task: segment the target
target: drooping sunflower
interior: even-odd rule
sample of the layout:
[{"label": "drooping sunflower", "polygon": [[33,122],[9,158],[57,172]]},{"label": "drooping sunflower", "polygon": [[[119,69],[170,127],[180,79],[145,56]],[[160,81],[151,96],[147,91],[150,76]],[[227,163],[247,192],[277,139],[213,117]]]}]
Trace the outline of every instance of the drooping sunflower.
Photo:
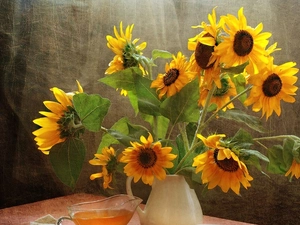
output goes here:
[{"label": "drooping sunflower", "polygon": [[[237,95],[237,92],[234,84],[228,76],[225,76],[221,78],[221,86],[220,88],[216,87],[210,102],[212,104],[216,104],[217,108],[217,110],[224,106],[225,104],[229,102],[231,97]],[[202,87],[200,87],[200,97],[198,103],[200,105],[204,106],[206,102],[208,93],[210,89],[206,85],[202,85]],[[228,107],[228,109],[234,108],[234,106],[232,102],[222,109],[225,111]]]},{"label": "drooping sunflower", "polygon": [[117,157],[114,148],[110,147],[106,147],[102,149],[102,153],[100,154],[95,154],[95,158],[88,162],[92,165],[101,166],[102,168],[102,172],[96,173],[91,175],[89,179],[93,180],[97,178],[103,178],[103,185],[104,189],[110,188],[111,189],[110,183],[112,182],[113,174],[117,164]]},{"label": "drooping sunflower", "polygon": [[181,52],[177,52],[177,56],[173,55],[173,60],[169,63],[171,64],[166,63],[165,68],[165,73],[163,74],[158,74],[157,79],[152,82],[150,87],[152,88],[156,88],[157,91],[159,91],[159,98],[161,99],[166,93],[168,97],[175,95],[178,92],[188,83],[193,79],[195,78],[196,74],[196,72],[190,70],[190,66],[191,66],[190,62],[186,60],[186,58]]},{"label": "drooping sunflower", "polygon": [[109,64],[109,68],[106,70],[105,74],[111,74],[118,71],[123,70],[127,68],[135,66],[139,66],[139,63],[134,56],[134,54],[139,55],[143,53],[141,51],[145,49],[147,44],[146,42],[140,43],[142,44],[137,45],[138,40],[140,39],[136,39],[132,40],[132,32],[134,25],[135,24],[129,25],[127,26],[124,33],[123,29],[122,20],[120,23],[120,31],[119,33],[115,25],[114,30],[115,38],[110,35],[106,35],[108,49],[109,48],[110,49],[116,54],[113,59]]},{"label": "drooping sunflower", "polygon": [[[123,29],[123,25],[121,20],[120,25],[120,33],[114,25],[114,31],[115,37],[108,35],[106,36],[108,48],[112,50],[116,54],[113,59],[109,64],[108,68],[105,72],[105,74],[111,74],[115,72],[123,70],[130,67],[138,67],[142,70],[143,74],[147,73],[141,65],[138,60],[138,56],[142,55],[142,51],[146,48],[147,44],[146,42],[140,43],[142,44],[137,45],[138,39],[132,40],[132,31],[135,24],[129,25],[126,28],[124,33]],[[121,90],[121,95],[127,96],[127,90]]]},{"label": "drooping sunflower", "polygon": [[226,135],[220,134],[218,135],[212,135],[206,138],[198,134],[198,136],[203,142],[210,149],[194,158],[193,166],[197,167],[196,168],[196,173],[203,171],[201,177],[204,184],[208,183],[208,189],[212,189],[217,186],[221,188],[223,192],[227,193],[230,188],[238,195],[240,194],[240,184],[242,184],[246,189],[251,186],[249,182],[254,179],[249,175],[246,165],[243,162],[239,160],[238,156],[231,150],[225,147],[220,144],[220,139]]},{"label": "drooping sunflower", "polygon": [[298,88],[294,85],[298,78],[294,75],[300,70],[293,67],[297,64],[293,62],[288,62],[284,64],[278,66],[273,64],[273,60],[270,60],[268,66],[258,75],[254,75],[249,77],[249,83],[253,85],[248,98],[244,103],[247,106],[252,105],[252,110],[256,112],[260,111],[262,108],[262,116],[266,115],[267,120],[274,110],[279,117],[281,113],[280,100],[291,103],[295,102],[295,98],[293,96]]},{"label": "drooping sunflower", "polygon": [[300,176],[300,163],[299,163],[294,159],[293,158],[292,164],[288,171],[286,172],[285,176],[290,176],[292,178],[294,176],[298,179]]},{"label": "drooping sunflower", "polygon": [[215,48],[215,54],[220,56],[220,62],[225,64],[226,68],[239,65],[249,61],[249,64],[246,68],[249,73],[253,74],[257,74],[260,68],[264,67],[268,63],[268,59],[265,49],[268,43],[268,39],[272,33],[266,32],[261,33],[263,27],[262,23],[258,24],[255,28],[253,28],[247,24],[247,20],[243,13],[243,6],[238,12],[238,19],[234,15],[228,14],[227,16],[223,16],[224,22],[223,29],[230,37],[223,37],[223,41]]},{"label": "drooping sunflower", "polygon": [[166,175],[165,168],[172,168],[174,163],[170,162],[175,159],[178,155],[171,154],[172,148],[170,147],[162,147],[160,141],[153,143],[153,136],[149,133],[147,140],[143,135],[140,138],[141,143],[135,142],[131,142],[132,147],[128,147],[123,151],[123,155],[120,159],[120,162],[126,163],[124,170],[127,176],[133,176],[135,182],[141,179],[146,184],[152,185],[155,176],[159,180],[165,179]]},{"label": "drooping sunflower", "polygon": [[[57,144],[65,141],[68,136],[72,135],[72,131],[69,125],[70,120],[74,120],[78,119],[77,114],[73,107],[72,99],[74,94],[67,94],[62,90],[56,87],[50,89],[53,93],[57,101],[45,101],[43,102],[46,107],[49,111],[40,111],[39,113],[45,117],[43,117],[33,120],[33,122],[41,127],[33,132],[32,133],[36,136],[34,140],[36,141],[39,150],[48,155],[50,150],[53,146]],[[78,88],[78,92],[84,92],[79,82],[77,81]]]},{"label": "drooping sunflower", "polygon": [[188,49],[194,51],[191,57],[193,63],[194,61],[194,65],[197,65],[199,72],[204,71],[204,80],[207,84],[211,84],[213,80],[219,88],[221,86],[219,77],[220,73],[219,64],[219,56],[214,54],[214,48],[218,45],[219,41],[219,35],[223,22],[222,18],[217,24],[216,12],[215,14],[215,7],[212,11],[212,14],[209,14],[208,17],[210,24],[206,24],[205,22],[202,22],[201,25],[196,26],[192,26],[192,28],[203,28],[202,32],[194,37],[188,40]]}]

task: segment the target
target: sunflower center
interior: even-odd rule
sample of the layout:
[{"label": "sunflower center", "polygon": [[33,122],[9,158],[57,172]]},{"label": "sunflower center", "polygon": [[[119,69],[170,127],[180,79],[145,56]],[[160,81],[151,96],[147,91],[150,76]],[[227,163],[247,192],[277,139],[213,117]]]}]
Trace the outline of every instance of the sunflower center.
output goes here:
[{"label": "sunflower center", "polygon": [[163,83],[164,81],[165,86],[169,86],[175,82],[179,76],[179,70],[174,68],[171,69],[167,72],[163,78]]},{"label": "sunflower center", "polygon": [[265,96],[269,97],[273,97],[277,95],[281,90],[282,86],[282,83],[280,77],[276,74],[272,73],[274,74],[269,75],[267,79],[264,82],[262,86],[262,89]]},{"label": "sunflower center", "polygon": [[115,171],[116,167],[118,164],[117,158],[115,156],[111,155],[110,154],[110,159],[107,163],[107,166],[106,166],[108,173],[113,173],[111,172]]},{"label": "sunflower center", "polygon": [[155,152],[150,148],[144,148],[146,149],[142,149],[139,155],[139,160],[138,160],[140,165],[144,168],[150,168],[154,166],[157,160],[157,156]]},{"label": "sunflower center", "polygon": [[220,149],[215,149],[214,154],[214,159],[218,167],[225,171],[230,172],[234,172],[238,170],[239,168],[239,166],[237,162],[232,158],[228,159],[226,158],[223,160],[218,160],[217,158],[219,150]]},{"label": "sunflower center", "polygon": [[221,78],[221,88],[216,88],[216,89],[213,94],[214,96],[219,97],[223,96],[227,93],[230,88],[230,85],[227,79],[225,78]]},{"label": "sunflower center", "polygon": [[[199,66],[203,69],[207,69],[212,67],[214,63],[212,63],[208,65],[211,55],[212,57],[212,53],[214,50],[214,46],[210,46],[202,44],[203,43],[198,42],[198,43],[195,50],[195,59],[198,65]],[[209,34],[205,34],[204,37],[213,37]]]},{"label": "sunflower center", "polygon": [[234,39],[233,48],[235,52],[238,56],[245,56],[249,54],[252,50],[254,42],[253,43],[253,38],[250,33],[244,30],[239,30],[235,35]]},{"label": "sunflower center", "polygon": [[84,127],[80,125],[81,123],[80,119],[76,111],[70,106],[68,106],[66,112],[65,110],[64,114],[57,122],[59,126],[60,136],[60,138],[64,138],[72,136],[77,137],[84,132]]}]

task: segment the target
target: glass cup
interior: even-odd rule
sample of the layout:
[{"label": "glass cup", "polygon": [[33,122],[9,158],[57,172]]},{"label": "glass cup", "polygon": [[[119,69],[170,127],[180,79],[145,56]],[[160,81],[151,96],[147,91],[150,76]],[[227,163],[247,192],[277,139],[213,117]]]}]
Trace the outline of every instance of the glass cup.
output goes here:
[{"label": "glass cup", "polygon": [[65,216],[61,217],[57,220],[56,225],[62,225],[62,221],[66,219],[73,221],[77,225],[107,225],[105,224],[114,225],[127,225],[131,219],[137,207],[142,201],[140,198],[123,194],[121,194],[100,200],[75,204],[68,207],[69,216]]}]

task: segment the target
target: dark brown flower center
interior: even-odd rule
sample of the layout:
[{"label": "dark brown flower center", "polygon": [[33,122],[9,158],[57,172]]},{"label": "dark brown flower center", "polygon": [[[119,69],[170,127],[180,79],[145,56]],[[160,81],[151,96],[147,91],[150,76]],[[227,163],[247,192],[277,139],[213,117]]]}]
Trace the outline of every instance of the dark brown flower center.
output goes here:
[{"label": "dark brown flower center", "polygon": [[174,68],[171,69],[167,72],[163,78],[163,83],[164,81],[165,86],[169,86],[175,82],[179,76],[179,70],[178,70]]},{"label": "dark brown flower center", "polygon": [[253,38],[250,33],[244,30],[240,30],[235,34],[233,46],[235,53],[239,56],[245,56],[247,55],[252,51],[253,47]]},{"label": "dark brown flower center", "polygon": [[223,160],[218,160],[217,158],[219,150],[220,149],[215,149],[214,154],[214,159],[218,167],[225,171],[230,172],[234,172],[238,170],[239,168],[239,166],[237,162],[232,158],[228,159],[226,158]]},{"label": "dark brown flower center", "polygon": [[263,82],[262,89],[263,92],[265,96],[269,97],[273,97],[277,95],[281,90],[282,86],[282,83],[280,77],[276,74],[272,73],[274,74],[269,75],[267,79]]},{"label": "dark brown flower center", "polygon": [[150,148],[146,148],[142,149],[139,155],[138,160],[139,164],[144,168],[150,168],[154,166],[157,160],[157,156],[155,152]]},{"label": "dark brown flower center", "polygon": [[[211,55],[212,57],[212,53],[214,50],[214,46],[210,46],[202,44],[203,43],[198,42],[198,43],[195,50],[195,59],[198,65],[199,66],[203,69],[207,69],[212,67],[214,63],[212,63],[208,65]],[[213,37],[209,34],[207,34],[203,36],[206,37]]]}]

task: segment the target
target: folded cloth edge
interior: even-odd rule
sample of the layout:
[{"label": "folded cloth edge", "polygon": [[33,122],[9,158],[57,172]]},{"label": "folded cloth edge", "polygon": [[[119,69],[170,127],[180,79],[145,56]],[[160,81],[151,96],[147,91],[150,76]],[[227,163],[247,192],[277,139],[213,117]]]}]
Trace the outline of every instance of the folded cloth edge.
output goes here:
[{"label": "folded cloth edge", "polygon": [[37,219],[37,220],[30,222],[30,225],[54,225],[56,224],[56,220],[52,215],[48,214],[49,215],[46,215],[42,217]]}]

